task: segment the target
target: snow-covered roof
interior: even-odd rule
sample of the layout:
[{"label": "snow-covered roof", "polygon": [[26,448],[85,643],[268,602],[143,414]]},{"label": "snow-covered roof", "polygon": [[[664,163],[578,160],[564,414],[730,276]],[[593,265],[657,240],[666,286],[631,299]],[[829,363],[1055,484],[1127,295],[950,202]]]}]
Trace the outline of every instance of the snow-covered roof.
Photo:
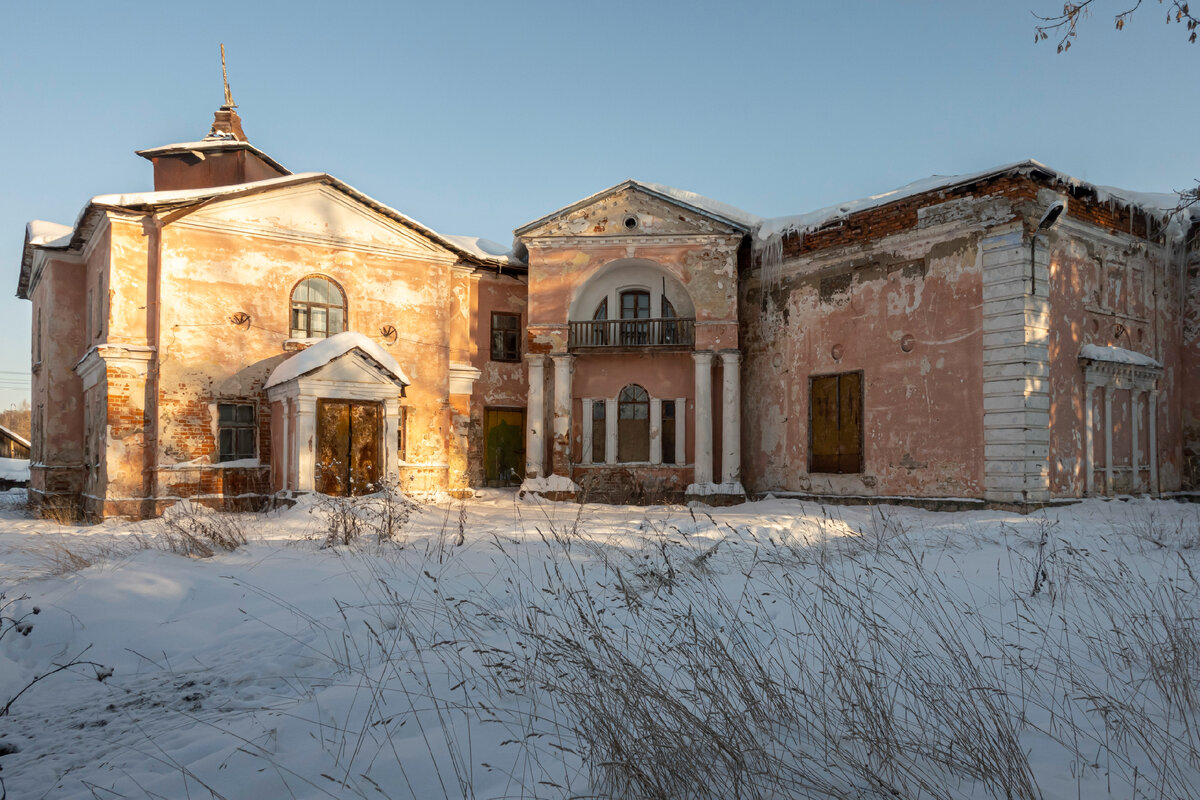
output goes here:
[{"label": "snow-covered roof", "polygon": [[[1026,174],[1037,172],[1066,186],[1091,189],[1099,202],[1114,202],[1120,205],[1141,210],[1161,218],[1174,211],[1180,202],[1180,196],[1175,193],[1158,193],[1138,192],[1107,186],[1090,184],[1032,159],[1028,159],[980,171],[949,176],[937,175],[916,181],[887,192],[837,204],[802,214],[763,219],[755,232],[760,242],[785,233],[811,231],[850,215],[928,192],[938,191],[1006,174]],[[1200,221],[1200,206],[1194,206],[1188,210],[1191,221]]]},{"label": "snow-covered roof", "polygon": [[277,366],[271,374],[264,388],[270,388],[314,371],[354,350],[358,350],[375,362],[403,385],[410,385],[410,381],[394,357],[381,346],[365,335],[357,332],[343,332],[318,341],[306,349],[297,353]]},{"label": "snow-covered roof", "polygon": [[0,426],[0,432],[27,448],[31,448],[31,442],[27,439],[13,431],[1,425]]},{"label": "snow-covered roof", "polygon": [[[524,260],[510,251],[495,255],[490,249],[506,250],[492,241],[486,247],[478,243],[488,241],[469,237],[447,237],[326,173],[306,172],[246,183],[197,189],[108,194],[94,196],[80,213],[73,227],[38,221],[28,223],[26,242],[18,285],[18,296],[25,298],[32,266],[32,247],[81,247],[93,229],[97,218],[104,209],[150,210],[165,207],[185,206],[219,198],[231,198],[314,182],[324,183],[378,212],[420,233],[471,263],[500,268],[525,268]],[[36,241],[29,238],[35,233],[42,238]],[[470,246],[464,245],[464,240],[477,242]]]},{"label": "snow-covered roof", "polygon": [[303,172],[259,181],[215,187],[179,190],[105,194],[94,196],[88,203],[92,206],[122,208],[136,208],[177,205],[184,205],[224,196],[259,193],[270,190],[304,183],[330,176],[316,172]]},{"label": "snow-covered roof", "polygon": [[762,218],[738,208],[696,193],[661,184],[638,181],[630,181],[649,191],[667,196],[676,201],[700,210],[709,215],[719,217],[737,223],[740,227],[753,228],[762,223]]},{"label": "snow-covered roof", "polygon": [[69,245],[71,237],[74,231],[74,227],[42,220],[33,220],[27,223],[26,240],[29,245],[48,247],[65,247]]},{"label": "snow-covered roof", "polygon": [[205,153],[226,152],[245,149],[285,175],[292,174],[290,170],[280,164],[264,152],[248,142],[228,136],[211,134],[204,139],[199,141],[169,144],[136,151],[136,155],[152,160],[160,156],[191,153],[203,158]]},{"label": "snow-covered roof", "polygon": [[510,266],[524,266],[523,260],[516,254],[511,246],[506,246],[486,238],[457,235],[442,235],[445,239],[458,245],[461,249],[470,253],[481,259],[505,260]]},{"label": "snow-covered roof", "polygon": [[657,195],[670,202],[687,207],[701,214],[718,220],[747,232],[751,231],[761,222],[761,218],[737,208],[695,193],[661,184],[629,179],[563,207],[517,228],[514,233],[519,236],[541,225],[550,220],[591,204],[611,195],[630,187],[637,187],[651,194]]},{"label": "snow-covered roof", "polygon": [[1079,355],[1080,359],[1135,366],[1155,368],[1162,368],[1162,364],[1152,357],[1133,351],[1118,347],[1088,344],[1081,347]]}]

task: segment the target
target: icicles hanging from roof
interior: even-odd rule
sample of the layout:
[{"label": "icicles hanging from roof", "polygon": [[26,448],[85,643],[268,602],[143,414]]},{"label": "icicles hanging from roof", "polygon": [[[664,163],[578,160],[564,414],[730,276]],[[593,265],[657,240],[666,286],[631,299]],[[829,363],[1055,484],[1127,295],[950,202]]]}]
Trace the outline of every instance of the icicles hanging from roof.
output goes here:
[{"label": "icicles hanging from roof", "polygon": [[764,297],[771,290],[779,288],[782,278],[783,256],[783,231],[774,231],[763,239],[755,238],[754,249],[760,264],[760,281]]}]

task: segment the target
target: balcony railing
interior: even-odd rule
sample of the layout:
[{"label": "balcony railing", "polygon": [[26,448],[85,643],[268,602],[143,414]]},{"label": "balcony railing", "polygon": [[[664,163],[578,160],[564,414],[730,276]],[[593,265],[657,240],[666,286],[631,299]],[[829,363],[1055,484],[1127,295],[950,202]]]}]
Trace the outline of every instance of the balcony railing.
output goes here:
[{"label": "balcony railing", "polygon": [[569,322],[569,349],[616,347],[632,348],[653,347],[689,347],[694,344],[694,318],[658,318],[654,319],[627,319]]}]

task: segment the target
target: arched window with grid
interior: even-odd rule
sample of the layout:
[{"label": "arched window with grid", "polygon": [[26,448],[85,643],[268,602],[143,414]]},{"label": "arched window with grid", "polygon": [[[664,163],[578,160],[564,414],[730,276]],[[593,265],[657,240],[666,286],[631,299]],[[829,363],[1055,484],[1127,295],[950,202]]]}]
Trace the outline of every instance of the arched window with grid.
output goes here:
[{"label": "arched window with grid", "polygon": [[346,330],[346,297],[340,286],[331,279],[320,275],[312,275],[301,280],[292,291],[291,302],[291,338],[325,338]]}]

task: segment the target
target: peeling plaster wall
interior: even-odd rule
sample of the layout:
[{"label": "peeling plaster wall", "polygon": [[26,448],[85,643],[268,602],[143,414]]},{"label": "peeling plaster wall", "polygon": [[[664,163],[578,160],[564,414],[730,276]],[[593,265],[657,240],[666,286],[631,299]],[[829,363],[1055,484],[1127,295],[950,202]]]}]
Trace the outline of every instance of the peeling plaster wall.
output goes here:
[{"label": "peeling plaster wall", "polygon": [[491,357],[491,321],[493,311],[520,315],[521,345],[525,345],[523,332],[527,321],[528,286],[524,275],[498,274],[488,271],[477,271],[472,285],[472,303],[470,345],[470,364],[480,371],[480,377],[475,381],[471,403],[469,439],[468,478],[471,486],[482,486],[484,482],[485,448],[484,435],[484,411],[489,408],[525,410],[528,394],[528,372],[522,356],[516,361],[494,361]]},{"label": "peeling plaster wall", "polygon": [[[255,235],[230,235],[176,224],[165,229],[162,253],[158,460],[164,466],[195,460],[208,464],[216,461],[216,403],[223,401],[255,402],[259,411],[259,460],[265,465],[271,460],[270,413],[262,387],[272,370],[287,357],[282,343],[290,337],[290,298],[293,287],[307,275],[321,274],[339,283],[347,298],[347,328],[368,334],[392,351],[412,381],[403,403],[407,408],[407,470],[419,474],[420,488],[445,488],[451,420],[447,390],[451,339],[451,266],[419,259]],[[194,470],[160,471],[161,489],[168,492],[177,484],[196,483]],[[233,325],[229,317],[239,311],[250,316],[249,327]],[[394,343],[381,335],[381,327],[391,324],[399,331]]]},{"label": "peeling plaster wall", "polygon": [[88,267],[77,259],[51,257],[46,259],[30,297],[33,306],[31,347],[33,368],[31,388],[32,440],[30,487],[35,499],[63,495],[77,495],[83,488],[85,479],[82,382],[72,369],[86,350],[84,338],[85,294],[82,278]]},{"label": "peeling plaster wall", "polygon": [[[786,490],[841,495],[889,495],[943,497],[981,496],[983,491],[982,300],[979,218],[996,219],[994,206],[959,206],[930,218],[929,226],[856,241],[786,259],[778,284],[763,286],[756,269],[743,282],[742,312],[743,370],[743,471],[748,491]],[[858,371],[863,372],[863,473],[844,475],[809,473],[809,385],[811,376]]]},{"label": "peeling plaster wall", "polygon": [[[1070,217],[1053,233],[1050,243],[1051,313],[1049,347],[1051,376],[1051,493],[1057,497],[1082,497],[1085,493],[1085,383],[1078,356],[1083,345],[1116,346],[1151,356],[1164,365],[1164,375],[1158,382],[1157,425],[1157,455],[1160,490],[1179,490],[1183,479],[1183,432],[1179,425],[1183,412],[1185,363],[1194,357],[1181,339],[1180,313],[1182,292],[1179,267],[1159,243],[1081,222]],[[1141,468],[1136,486],[1132,479],[1133,443],[1130,390],[1113,392],[1113,436],[1114,492],[1149,491],[1149,420],[1146,399],[1140,398],[1137,461]],[[1096,487],[1102,487],[1105,458],[1103,391],[1096,391],[1092,399],[1097,425],[1093,439],[1093,454],[1098,471]]]},{"label": "peeling plaster wall", "polygon": [[1181,488],[1192,491],[1200,490],[1200,224],[1191,229],[1190,249],[1178,255],[1180,265],[1174,268],[1183,272],[1183,299],[1180,305],[1182,312],[1179,326],[1181,334],[1181,388],[1183,452]]}]

